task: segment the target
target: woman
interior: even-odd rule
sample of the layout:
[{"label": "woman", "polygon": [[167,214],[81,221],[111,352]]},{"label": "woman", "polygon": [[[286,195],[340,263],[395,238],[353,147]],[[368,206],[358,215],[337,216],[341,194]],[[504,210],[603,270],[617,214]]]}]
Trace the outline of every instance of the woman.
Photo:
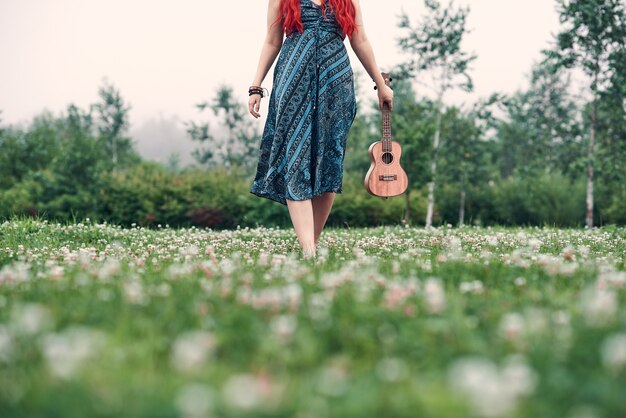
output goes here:
[{"label": "woman", "polygon": [[393,91],[385,85],[363,26],[359,0],[273,0],[269,0],[267,33],[254,79],[249,91],[249,111],[257,119],[261,100],[266,90],[260,86],[277,56],[267,118],[260,146],[260,153],[256,176],[250,189],[253,194],[277,201],[287,206],[304,258],[314,257],[319,239],[331,209],[336,193],[341,193],[344,158],[348,133],[356,114],[353,74],[344,43],[345,36],[349,37],[352,49],[377,86],[380,110],[385,102],[392,108]]}]

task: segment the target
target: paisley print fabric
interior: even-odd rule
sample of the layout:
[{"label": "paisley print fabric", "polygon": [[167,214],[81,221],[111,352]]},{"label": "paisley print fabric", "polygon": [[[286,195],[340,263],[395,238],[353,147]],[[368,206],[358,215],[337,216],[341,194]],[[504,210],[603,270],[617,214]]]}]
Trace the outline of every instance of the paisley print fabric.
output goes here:
[{"label": "paisley print fabric", "polygon": [[250,193],[285,204],[287,200],[306,200],[326,192],[342,193],[343,166],[347,137],[356,113],[356,104],[352,69],[344,42],[344,36],[335,19],[335,15],[327,1],[324,17],[321,7],[310,0],[301,0],[301,17],[304,28],[303,33],[295,32],[286,37],[277,60],[273,76],[273,85],[269,100],[269,110],[261,141],[257,172],[250,189]]}]

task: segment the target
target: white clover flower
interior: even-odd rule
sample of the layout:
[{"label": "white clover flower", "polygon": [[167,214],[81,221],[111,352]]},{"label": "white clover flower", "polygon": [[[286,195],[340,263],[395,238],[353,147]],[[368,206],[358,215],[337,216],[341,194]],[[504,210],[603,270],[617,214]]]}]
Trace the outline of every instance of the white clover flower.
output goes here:
[{"label": "white clover flower", "polygon": [[583,258],[587,258],[590,252],[590,250],[588,246],[582,245],[578,248],[578,251],[581,255]]},{"label": "white clover flower", "polygon": [[618,333],[610,336],[603,341],[601,348],[601,357],[603,365],[610,371],[614,372],[618,372],[626,367],[626,333]]},{"label": "white clover flower", "polygon": [[46,360],[49,369],[54,376],[63,379],[68,379],[74,376],[78,371],[80,367],[90,359],[96,357],[105,340],[105,336],[102,332],[84,327],[77,326],[68,328],[58,333],[49,333],[41,336],[40,344],[43,356]]},{"label": "white clover flower", "polygon": [[497,246],[499,243],[498,237],[496,236],[491,235],[486,238],[486,240],[487,244],[491,246]]},{"label": "white clover flower", "polygon": [[599,286],[607,286],[618,289],[621,288],[626,288],[626,271],[618,271],[611,268],[610,269],[606,269],[600,272],[597,281]]},{"label": "white clover flower", "polygon": [[262,395],[257,380],[254,375],[246,374],[237,374],[232,376],[227,380],[222,389],[222,394],[225,401],[231,408],[241,410],[252,410],[260,405],[262,401]]},{"label": "white clover flower", "polygon": [[13,344],[13,337],[9,330],[6,326],[0,324],[0,361],[5,362],[9,362],[12,357],[14,349]]},{"label": "white clover flower", "polygon": [[544,243],[540,240],[536,238],[532,238],[528,240],[528,246],[530,249],[534,251],[538,251],[541,247],[543,244]]},{"label": "white clover flower", "polygon": [[308,299],[308,313],[310,318],[314,321],[325,321],[330,319],[330,309],[331,299],[326,293],[318,292],[310,295]]},{"label": "white clover flower", "polygon": [[180,255],[186,258],[187,259],[193,258],[198,256],[200,251],[198,247],[197,246],[192,244],[179,250]]},{"label": "white clover flower", "polygon": [[144,288],[141,282],[137,279],[133,278],[133,279],[123,282],[123,293],[126,300],[131,303],[136,304],[142,305],[147,303],[148,299],[145,293]]},{"label": "white clover flower", "polygon": [[270,259],[270,255],[267,253],[262,251],[262,252],[259,253],[259,256],[257,264],[261,266],[267,266],[269,263]]},{"label": "white clover flower", "polygon": [[408,373],[407,370],[407,365],[403,360],[399,358],[388,357],[382,359],[377,363],[376,368],[376,372],[380,379],[384,381],[391,382],[395,382],[402,379],[406,377]]},{"label": "white clover flower", "polygon": [[182,418],[208,418],[212,415],[211,411],[214,401],[214,394],[212,388],[206,385],[198,383],[194,383],[184,386],[178,393],[175,400],[175,404],[182,416]]},{"label": "white clover flower", "polygon": [[531,394],[537,384],[537,378],[535,372],[529,368],[521,357],[514,356],[507,360],[501,370],[491,361],[485,358],[477,357],[469,357],[456,360],[450,367],[448,371],[448,383],[455,390],[465,395],[475,413],[485,417],[498,417],[507,416],[513,412],[518,402],[520,397]]},{"label": "white clover flower", "polygon": [[167,269],[167,278],[174,280],[182,278],[192,274],[194,268],[192,264],[186,263],[177,263],[170,265]]},{"label": "white clover flower", "polygon": [[17,305],[12,309],[11,321],[10,325],[14,333],[26,335],[34,335],[51,328],[53,324],[53,320],[51,312],[46,306],[36,303],[27,303],[25,304]]},{"label": "white clover flower", "polygon": [[532,393],[537,384],[538,380],[537,374],[528,366],[523,356],[519,355],[512,355],[507,358],[501,371],[501,379],[507,386],[507,390],[515,397],[526,396]]},{"label": "white clover flower", "polygon": [[520,313],[516,312],[507,313],[501,318],[499,326],[500,331],[506,339],[511,340],[517,340],[524,334],[526,326],[526,322],[524,317]]},{"label": "white clover flower", "polygon": [[446,305],[445,300],[445,295],[444,290],[439,280],[432,278],[428,278],[425,283],[424,288],[425,303],[426,301],[427,308],[430,313],[438,313],[442,312]]},{"label": "white clover flower", "polygon": [[317,390],[324,395],[333,396],[341,396],[347,390],[348,384],[347,373],[344,368],[336,365],[332,365],[323,368],[320,372],[317,383]]},{"label": "white clover flower", "polygon": [[215,339],[212,334],[204,331],[187,331],[177,337],[173,344],[170,359],[171,366],[180,372],[193,372],[204,366],[209,356],[213,352],[215,345]]},{"label": "white clover flower", "polygon": [[583,314],[588,324],[593,325],[601,325],[613,319],[617,313],[618,305],[617,297],[614,291],[606,289],[601,289],[590,287],[588,287],[581,292],[580,302]]},{"label": "white clover flower", "polygon": [[482,293],[484,289],[483,284],[480,280],[473,280],[475,281],[467,282],[461,282],[459,286],[459,291],[462,293],[474,293],[478,294]]},{"label": "white clover flower", "polygon": [[114,258],[110,258],[108,257],[104,263],[96,270],[96,275],[99,280],[106,282],[120,271],[120,263],[118,259]]},{"label": "white clover flower", "polygon": [[0,285],[6,283],[10,284],[15,283],[26,282],[29,278],[29,272],[31,265],[24,262],[18,261],[11,264],[5,265],[0,271]]},{"label": "white clover flower", "polygon": [[462,256],[462,242],[460,238],[456,237],[452,237],[449,242],[448,249],[448,256],[452,258],[458,258]]},{"label": "white clover flower", "polygon": [[270,323],[270,328],[275,335],[282,341],[288,341],[292,336],[296,329],[297,325],[296,318],[292,315],[280,315],[272,319]]}]

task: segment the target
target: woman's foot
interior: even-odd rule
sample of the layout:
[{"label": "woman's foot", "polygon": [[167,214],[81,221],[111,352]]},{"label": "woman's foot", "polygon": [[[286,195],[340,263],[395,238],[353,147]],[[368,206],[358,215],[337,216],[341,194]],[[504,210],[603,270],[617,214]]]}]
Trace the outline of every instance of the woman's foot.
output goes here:
[{"label": "woman's foot", "polygon": [[302,255],[304,259],[308,259],[315,258],[316,256],[316,252],[314,248],[308,248],[302,250]]}]

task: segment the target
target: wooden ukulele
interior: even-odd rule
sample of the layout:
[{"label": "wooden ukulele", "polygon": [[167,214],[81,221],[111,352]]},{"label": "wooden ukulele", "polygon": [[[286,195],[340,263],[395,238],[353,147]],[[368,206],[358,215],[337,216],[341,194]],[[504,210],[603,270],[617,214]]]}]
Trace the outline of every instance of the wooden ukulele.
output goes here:
[{"label": "wooden ukulele", "polygon": [[[400,165],[400,159],[402,151],[399,143],[391,140],[391,132],[390,111],[387,103],[383,103],[382,118],[382,141],[377,141],[371,144],[368,150],[371,162],[370,167],[365,177],[364,182],[365,188],[371,195],[378,196],[385,198],[402,194],[407,189],[408,183],[408,179],[406,174]],[[383,72],[382,75],[386,85],[389,86],[391,79],[389,74]]]}]

